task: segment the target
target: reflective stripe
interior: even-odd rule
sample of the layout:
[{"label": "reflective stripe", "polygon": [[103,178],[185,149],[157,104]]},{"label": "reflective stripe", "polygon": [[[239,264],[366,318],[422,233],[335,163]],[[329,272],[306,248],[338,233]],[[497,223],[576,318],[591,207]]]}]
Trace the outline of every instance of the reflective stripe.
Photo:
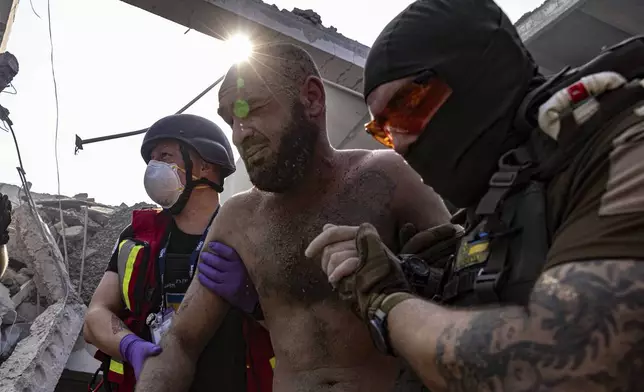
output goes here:
[{"label": "reflective stripe", "polygon": [[138,245],[134,241],[126,239],[119,244],[118,265],[118,273],[121,286],[121,289],[124,302],[128,310],[132,310],[130,302],[129,289],[130,283],[135,262],[139,252],[143,247],[142,245]]},{"label": "reflective stripe", "polygon": [[113,359],[110,361],[110,365],[109,370],[112,372],[122,375],[124,374],[124,367],[123,363]]},{"label": "reflective stripe", "polygon": [[273,356],[269,361],[272,369],[275,369],[276,362],[276,358]]}]

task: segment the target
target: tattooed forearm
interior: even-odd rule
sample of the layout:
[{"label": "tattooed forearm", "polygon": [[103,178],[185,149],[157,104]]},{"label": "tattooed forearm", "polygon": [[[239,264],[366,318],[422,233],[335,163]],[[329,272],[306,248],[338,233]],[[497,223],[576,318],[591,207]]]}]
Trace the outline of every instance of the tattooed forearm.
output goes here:
[{"label": "tattooed forearm", "polygon": [[118,333],[127,329],[127,327],[122,320],[118,318],[115,314],[111,314],[111,324],[112,332],[114,335]]},{"label": "tattooed forearm", "polygon": [[602,261],[571,264],[551,269],[541,277],[533,292],[528,308],[510,308],[472,312],[445,327],[435,341],[435,360],[444,385],[451,391],[549,391],[553,390],[614,391],[641,391],[644,377],[644,262],[630,261]]}]

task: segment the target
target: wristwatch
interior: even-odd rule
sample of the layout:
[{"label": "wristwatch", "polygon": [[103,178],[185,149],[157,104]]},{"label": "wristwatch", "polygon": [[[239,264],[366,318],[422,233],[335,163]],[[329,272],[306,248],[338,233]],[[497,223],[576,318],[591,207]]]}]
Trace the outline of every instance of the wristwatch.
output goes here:
[{"label": "wristwatch", "polygon": [[395,356],[390,340],[387,322],[388,313],[398,304],[408,299],[415,298],[415,296],[407,292],[398,292],[386,296],[379,304],[374,311],[369,312],[368,327],[372,340],[376,348],[382,353],[386,355]]}]

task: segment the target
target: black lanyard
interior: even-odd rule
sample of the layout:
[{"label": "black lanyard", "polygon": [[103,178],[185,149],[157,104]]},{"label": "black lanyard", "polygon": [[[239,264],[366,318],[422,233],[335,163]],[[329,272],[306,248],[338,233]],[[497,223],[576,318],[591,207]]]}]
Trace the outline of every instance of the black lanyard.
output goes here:
[{"label": "black lanyard", "polygon": [[[190,261],[189,278],[192,279],[198,261],[199,255],[202,249],[212,223],[217,215],[219,210],[219,205],[210,219],[209,223],[202,235],[196,247],[193,251],[190,257]],[[161,281],[162,305],[162,310],[164,311],[166,307],[165,290],[166,255],[171,238],[171,233],[170,233],[163,247],[161,248],[158,259],[158,263]]]}]

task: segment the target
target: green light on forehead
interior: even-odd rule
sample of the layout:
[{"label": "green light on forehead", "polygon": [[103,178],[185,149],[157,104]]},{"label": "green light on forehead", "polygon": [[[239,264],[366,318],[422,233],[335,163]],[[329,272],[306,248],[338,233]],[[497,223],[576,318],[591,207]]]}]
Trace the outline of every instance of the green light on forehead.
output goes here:
[{"label": "green light on forehead", "polygon": [[247,101],[242,99],[237,99],[234,104],[234,108],[233,111],[234,115],[238,118],[242,118],[242,119],[247,117],[249,113],[249,105]]},{"label": "green light on forehead", "polygon": [[245,83],[243,78],[239,77],[238,76],[237,83],[237,88],[240,89],[245,87]]}]

